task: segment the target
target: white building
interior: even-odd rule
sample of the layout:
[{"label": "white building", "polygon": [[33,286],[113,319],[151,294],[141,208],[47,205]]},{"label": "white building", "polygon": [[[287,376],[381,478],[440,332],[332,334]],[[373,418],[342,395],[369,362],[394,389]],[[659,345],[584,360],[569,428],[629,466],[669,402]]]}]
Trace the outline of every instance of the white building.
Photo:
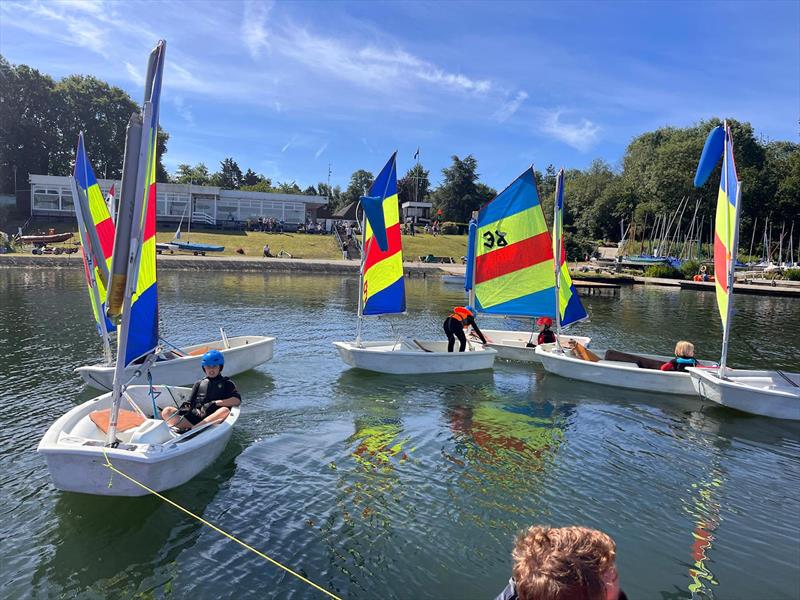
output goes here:
[{"label": "white building", "polygon": [[401,207],[403,222],[413,221],[415,223],[430,223],[430,215],[432,207],[432,203],[428,202],[414,202],[411,201],[402,203]]},{"label": "white building", "polygon": [[[240,223],[260,217],[296,224],[304,223],[307,219],[316,220],[316,210],[328,203],[324,196],[312,196],[226,190],[218,187],[168,183],[158,183],[157,188],[157,199],[156,214],[158,223],[178,223],[183,216],[188,222],[188,214],[191,209],[193,222],[211,225],[224,225],[230,222]],[[31,174],[31,215],[45,217],[71,217],[75,213],[70,185],[68,177]],[[104,196],[115,183],[119,200],[120,181],[97,179]],[[192,206],[187,208],[191,200]]]}]

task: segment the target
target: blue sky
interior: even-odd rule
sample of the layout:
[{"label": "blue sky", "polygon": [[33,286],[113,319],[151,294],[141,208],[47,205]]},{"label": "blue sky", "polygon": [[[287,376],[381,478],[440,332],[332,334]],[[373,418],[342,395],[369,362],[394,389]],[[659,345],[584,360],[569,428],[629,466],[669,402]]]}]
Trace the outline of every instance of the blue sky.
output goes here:
[{"label": "blue sky", "polygon": [[686,126],[714,115],[748,121],[766,138],[798,141],[800,110],[800,2],[578,2],[574,3],[430,2],[92,2],[79,0],[48,2],[3,0],[0,4],[0,52],[13,63],[25,63],[58,78],[71,73],[92,74],[123,88],[139,102],[147,54],[159,37],[168,41],[161,124],[171,135],[165,162],[170,172],[180,163],[205,162],[213,172],[225,156],[276,180],[295,180],[303,187],[326,179],[330,162],[333,184],[346,185],[352,172],[361,167],[376,173],[396,148],[400,175],[412,166],[417,146],[435,184],[453,154],[476,156],[482,181],[501,189],[529,164],[585,168],[596,157],[616,165],[632,137],[663,125]]}]

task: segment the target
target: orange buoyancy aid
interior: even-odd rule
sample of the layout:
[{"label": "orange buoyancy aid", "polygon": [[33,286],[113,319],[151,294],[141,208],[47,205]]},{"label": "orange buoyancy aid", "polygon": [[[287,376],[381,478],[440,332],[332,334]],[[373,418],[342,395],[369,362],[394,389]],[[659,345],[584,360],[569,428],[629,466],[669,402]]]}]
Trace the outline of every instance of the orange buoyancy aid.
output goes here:
[{"label": "orange buoyancy aid", "polygon": [[466,308],[462,306],[454,307],[453,312],[449,316],[461,322],[465,328],[470,325],[464,324],[464,321],[470,317],[474,315]]}]

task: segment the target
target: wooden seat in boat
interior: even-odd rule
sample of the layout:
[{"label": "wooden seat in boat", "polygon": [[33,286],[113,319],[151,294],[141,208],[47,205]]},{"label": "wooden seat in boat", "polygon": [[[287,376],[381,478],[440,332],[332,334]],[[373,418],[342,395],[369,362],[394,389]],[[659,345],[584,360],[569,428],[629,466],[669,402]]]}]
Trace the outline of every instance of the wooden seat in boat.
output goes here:
[{"label": "wooden seat in boat", "polygon": [[[134,411],[125,410],[120,408],[117,421],[117,431],[122,432],[140,426],[146,419]],[[93,423],[104,433],[108,432],[110,417],[110,409],[92,411],[89,416]]]}]

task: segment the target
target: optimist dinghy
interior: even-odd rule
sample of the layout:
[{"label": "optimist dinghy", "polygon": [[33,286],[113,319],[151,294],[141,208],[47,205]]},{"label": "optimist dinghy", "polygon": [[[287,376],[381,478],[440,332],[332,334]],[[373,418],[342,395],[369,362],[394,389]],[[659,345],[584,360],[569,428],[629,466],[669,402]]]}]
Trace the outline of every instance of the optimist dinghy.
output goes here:
[{"label": "optimist dinghy", "polygon": [[[129,386],[125,379],[127,359],[116,363],[111,392],[73,408],[51,425],[37,448],[45,457],[54,483],[59,489],[90,494],[132,496],[147,494],[146,490],[107,468],[108,462],[155,491],[167,490],[186,482],[216,459],[225,447],[239,413],[235,407],[222,424],[195,427],[185,434],[175,434],[159,416],[162,409],[173,403],[177,406],[191,395],[191,389],[153,386]],[[152,52],[148,63],[145,100],[141,114],[132,116],[127,128],[121,195],[108,287],[107,314],[120,319],[117,337],[118,357],[128,357],[130,348],[136,348],[132,356],[147,356],[140,368],[146,372],[155,356],[158,340],[155,326],[131,330],[137,310],[154,303],[155,209],[156,192],[155,175],[159,103],[166,43],[161,40]],[[154,326],[155,313],[145,311]],[[123,398],[132,410],[121,410]]]},{"label": "optimist dinghy", "polygon": [[[158,302],[156,268],[155,219],[155,202],[148,201],[146,209],[148,224],[145,229],[140,263],[150,285],[146,288],[143,283],[134,298],[132,312],[132,333],[126,358],[126,381],[145,385],[151,376],[153,383],[172,385],[186,385],[195,381],[201,372],[201,355],[209,349],[218,349],[223,353],[226,363],[226,375],[236,375],[272,359],[275,338],[263,336],[243,336],[228,338],[223,331],[221,339],[180,348],[175,347],[162,340],[162,346],[148,376],[138,365],[144,353],[142,342],[154,334],[158,340]],[[115,232],[115,225],[101,192],[85,149],[83,133],[79,136],[74,173],[71,179],[72,191],[82,246],[87,285],[97,330],[103,341],[105,364],[83,366],[75,369],[90,387],[103,390],[111,390],[115,367],[111,349],[110,333],[116,330],[115,324],[105,316]]]},{"label": "optimist dinghy", "polygon": [[721,157],[723,161],[715,222],[714,260],[716,297],[723,328],[722,352],[719,370],[707,371],[692,368],[688,368],[695,390],[700,396],[718,404],[753,414],[783,419],[800,420],[800,374],[786,373],[781,371],[737,370],[726,369],[726,364],[733,313],[734,270],[737,255],[742,186],[735,167],[732,137],[729,125],[725,123],[710,132],[700,159],[695,179],[695,186],[700,187],[705,183]]},{"label": "optimist dinghy", "polygon": [[405,313],[406,307],[402,260],[402,250],[397,196],[396,157],[394,153],[371,186],[368,196],[360,198],[364,219],[362,225],[362,246],[364,250],[360,274],[357,335],[355,342],[333,342],[341,358],[349,366],[382,373],[410,375],[420,374],[464,372],[491,368],[497,353],[493,349],[470,345],[472,351],[448,353],[446,342],[437,341],[399,340],[364,342],[360,339],[363,317]]},{"label": "optimist dinghy", "polygon": [[[558,328],[586,319],[587,314],[571,281],[560,242],[556,253],[552,238],[548,230],[540,200],[532,165],[493,200],[474,214],[469,226],[468,258],[465,287],[470,296],[470,304],[482,315],[530,319],[532,324],[537,317],[557,320]],[[536,334],[510,330],[482,329],[490,347],[498,352],[498,358],[526,362],[539,362],[539,355],[535,353]],[[588,347],[591,338],[564,334],[559,337],[563,345],[572,339]],[[563,201],[555,205],[554,229],[560,222],[560,213],[563,209]],[[564,283],[559,289],[558,274]]]}]

